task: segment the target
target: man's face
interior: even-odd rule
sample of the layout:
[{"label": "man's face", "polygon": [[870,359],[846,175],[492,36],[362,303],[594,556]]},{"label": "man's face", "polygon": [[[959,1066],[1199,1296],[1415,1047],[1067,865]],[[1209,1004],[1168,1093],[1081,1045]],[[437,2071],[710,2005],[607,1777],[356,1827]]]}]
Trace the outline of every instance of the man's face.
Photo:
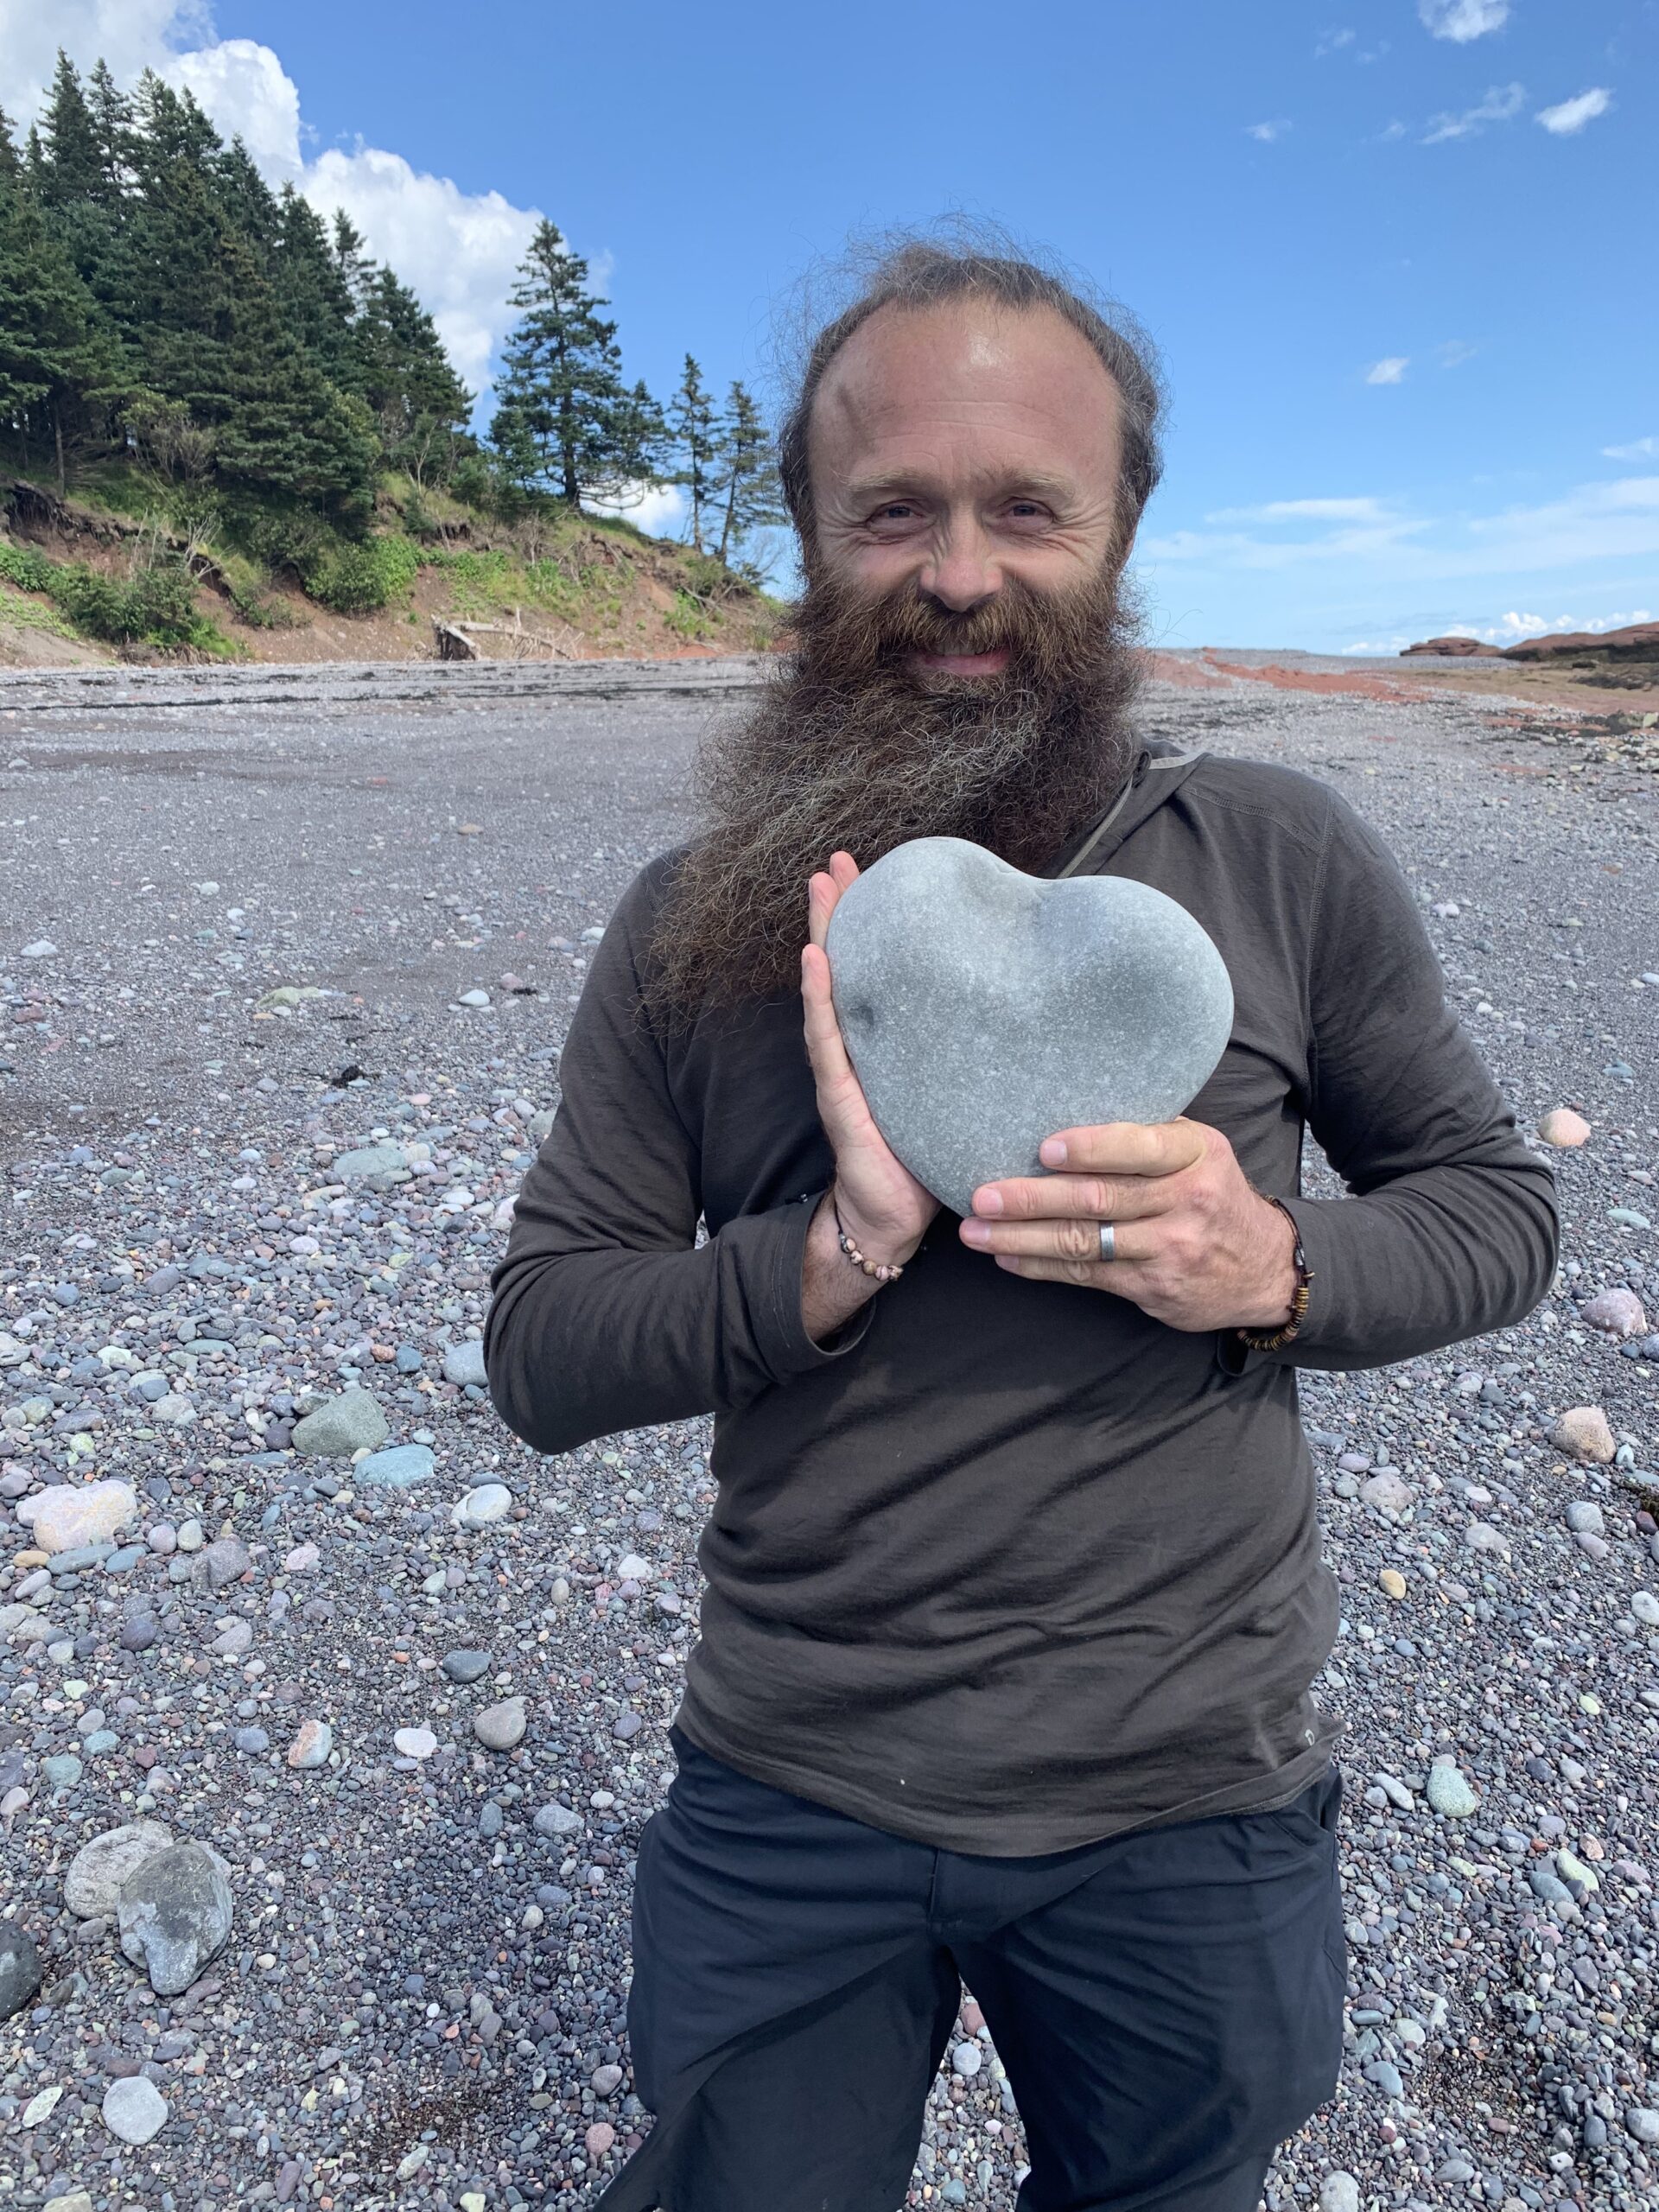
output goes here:
[{"label": "man's face", "polygon": [[[1129,548],[1114,543],[1121,454],[1117,389],[1086,340],[1052,309],[1016,313],[971,300],[925,310],[881,309],[855,333],[833,362],[814,402],[808,451],[816,527],[813,563],[830,582],[868,601],[919,596],[942,616],[957,618],[968,645],[976,626],[996,634],[998,597],[1010,582],[1048,598],[1087,590],[1121,569]],[[917,677],[967,684],[1002,674],[1008,648],[950,652],[945,621],[937,651],[913,650],[909,663]]]}]

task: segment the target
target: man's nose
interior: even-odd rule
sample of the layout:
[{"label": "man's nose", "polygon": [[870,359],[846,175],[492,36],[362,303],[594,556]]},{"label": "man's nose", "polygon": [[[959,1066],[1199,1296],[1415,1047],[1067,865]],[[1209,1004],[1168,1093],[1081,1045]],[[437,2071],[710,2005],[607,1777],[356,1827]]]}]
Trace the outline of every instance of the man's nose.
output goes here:
[{"label": "man's nose", "polygon": [[952,517],[945,525],[919,580],[923,589],[956,613],[964,613],[999,592],[1002,580],[976,520]]}]

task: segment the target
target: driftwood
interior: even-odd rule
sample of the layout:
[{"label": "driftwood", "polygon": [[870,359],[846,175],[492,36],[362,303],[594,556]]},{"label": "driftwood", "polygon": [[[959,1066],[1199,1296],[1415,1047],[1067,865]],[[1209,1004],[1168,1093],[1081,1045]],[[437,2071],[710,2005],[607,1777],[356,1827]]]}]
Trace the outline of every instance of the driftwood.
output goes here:
[{"label": "driftwood", "polygon": [[538,653],[563,660],[580,658],[570,646],[548,634],[524,627],[520,609],[515,608],[513,623],[480,622],[432,618],[438,658],[444,660],[476,660],[485,658],[474,640],[481,636],[499,636],[512,639],[514,648],[512,658],[531,657]]}]

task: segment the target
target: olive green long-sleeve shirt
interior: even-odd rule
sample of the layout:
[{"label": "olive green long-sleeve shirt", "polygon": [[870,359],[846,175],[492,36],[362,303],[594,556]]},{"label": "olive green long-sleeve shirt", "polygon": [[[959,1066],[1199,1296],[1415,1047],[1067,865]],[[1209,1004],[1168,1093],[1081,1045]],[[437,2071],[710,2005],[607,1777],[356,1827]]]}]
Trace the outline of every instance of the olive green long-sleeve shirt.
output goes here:
[{"label": "olive green long-sleeve shirt", "polygon": [[[1300,1335],[1277,1354],[1244,1353],[1233,1335],[1179,1333],[1103,1293],[1019,1279],[959,1244],[955,1215],[941,1213],[910,1266],[823,1349],[804,1329],[800,1285],[806,1226],[832,1173],[792,995],[660,1037],[637,1012],[638,974],[673,856],[651,863],[625,897],[597,953],[563,1052],[559,1116],[524,1185],[485,1340],[493,1402],[516,1433],[549,1453],[617,1430],[713,1412],[717,1497],[699,1550],[708,1588],[678,1723],[697,1745],[754,1777],[889,1830],[961,1852],[1012,1857],[1063,1850],[1134,1826],[1285,1803],[1323,1766],[1340,1726],[1310,1694],[1335,1637],[1337,1590],[1320,1559],[1313,1474],[1298,1414],[1296,1368],[1361,1369],[1402,1359],[1519,1320],[1551,1281],[1558,1239],[1553,1185],[1445,999],[1439,967],[1401,873],[1375,836],[1332,791],[1290,770],[1144,747],[1126,802],[1086,867],[1154,885],[1199,919],[1228,963],[1236,1007],[1230,1043],[1190,1114],[1227,1134],[1249,1179],[1291,1204],[1314,1280]],[[1297,1194],[1303,1128],[1313,1131],[1351,1194],[1315,1202]]]}]

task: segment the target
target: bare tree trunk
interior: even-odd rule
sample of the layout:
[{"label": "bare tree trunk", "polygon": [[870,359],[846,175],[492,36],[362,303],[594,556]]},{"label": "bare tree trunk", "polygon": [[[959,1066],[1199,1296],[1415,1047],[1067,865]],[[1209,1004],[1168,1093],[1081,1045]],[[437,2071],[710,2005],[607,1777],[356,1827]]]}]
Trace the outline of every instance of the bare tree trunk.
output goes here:
[{"label": "bare tree trunk", "polygon": [[60,497],[67,497],[67,483],[60,414],[55,404],[53,411],[58,483]]}]

